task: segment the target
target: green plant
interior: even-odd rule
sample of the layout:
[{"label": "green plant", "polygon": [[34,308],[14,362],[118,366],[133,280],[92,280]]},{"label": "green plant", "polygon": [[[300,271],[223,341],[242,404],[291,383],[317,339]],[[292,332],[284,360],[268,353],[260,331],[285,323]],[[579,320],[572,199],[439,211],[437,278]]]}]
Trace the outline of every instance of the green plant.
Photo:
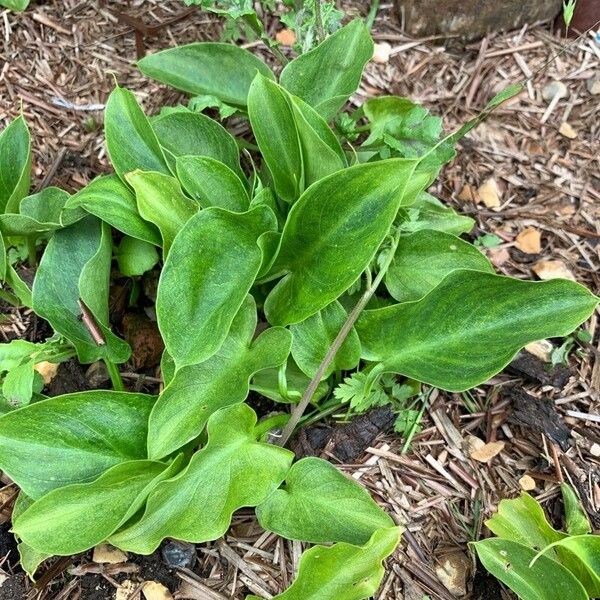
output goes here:
[{"label": "green plant", "polygon": [[497,537],[471,543],[485,568],[515,592],[522,600],[548,600],[569,598],[574,600],[594,598],[600,594],[600,565],[598,559],[600,548],[600,536],[590,534],[592,528],[572,488],[563,482],[561,488],[565,510],[566,533],[553,528],[547,520],[539,503],[525,492],[518,499],[501,501],[497,513],[485,523]]},{"label": "green plant", "polygon": [[565,26],[566,31],[568,32],[571,22],[573,18],[576,6],[577,0],[563,0],[563,19]]},{"label": "green plant", "polygon": [[0,0],[0,5],[8,9],[17,12],[25,11],[29,4],[29,0]]},{"label": "green plant", "polygon": [[[190,93],[215,97],[249,119],[246,160],[241,164],[238,140],[208,116],[181,107],[147,118],[132,93],[117,86],[107,101],[105,117],[106,146],[116,174],[100,176],[74,195],[51,188],[28,197],[30,161],[29,132],[21,116],[0,135],[0,199],[6,208],[0,220],[6,250],[25,239],[46,243],[31,290],[6,267],[6,284],[47,320],[83,364],[105,360],[115,388],[40,399],[0,417],[0,468],[22,488],[12,519],[24,566],[32,573],[45,556],[78,553],[106,540],[120,548],[144,554],[153,552],[167,536],[201,544],[222,537],[239,507],[255,507],[261,525],[282,536],[319,545],[305,552],[297,579],[280,597],[359,600],[372,594],[382,577],[381,561],[395,549],[401,531],[359,485],[319,458],[293,462],[294,455],[284,447],[309,405],[332,399],[332,390],[349,372],[358,371],[365,399],[398,377],[397,400],[419,383],[459,392],[481,383],[502,369],[522,346],[534,340],[568,334],[592,314],[598,299],[573,281],[528,282],[495,275],[486,257],[458,237],[473,224],[424,192],[450,155],[451,145],[521,86],[514,86],[491,100],[482,115],[445,139],[437,122],[409,102],[393,100],[384,115],[390,126],[386,153],[374,147],[389,130],[367,109],[372,135],[345,149],[329,124],[357,88],[373,47],[365,25],[355,20],[286,66],[279,77],[251,53],[231,45],[203,43],[163,51],[139,61],[142,72]],[[125,392],[118,365],[127,361],[132,350],[110,327],[108,300],[113,252],[122,275],[135,277],[149,269],[161,269],[155,313],[166,348],[161,365],[165,388],[159,396]],[[278,415],[260,420],[246,401],[250,388],[283,405]],[[277,446],[262,441],[274,426],[285,425]],[[31,247],[30,263],[37,260],[37,247]],[[418,420],[404,419],[413,433]],[[113,234],[121,238],[114,253]]]}]

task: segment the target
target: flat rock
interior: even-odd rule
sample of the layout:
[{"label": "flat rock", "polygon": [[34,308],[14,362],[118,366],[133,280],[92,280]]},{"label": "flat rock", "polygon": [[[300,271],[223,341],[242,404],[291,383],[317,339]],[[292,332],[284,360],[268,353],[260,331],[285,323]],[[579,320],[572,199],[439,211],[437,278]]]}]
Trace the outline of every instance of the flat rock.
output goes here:
[{"label": "flat rock", "polygon": [[397,12],[404,17],[407,33],[413,36],[421,36],[439,34],[456,35],[469,39],[481,38],[489,32],[520,28],[523,24],[543,20],[552,19],[560,12],[561,0],[504,0],[500,2],[491,2],[487,0],[396,0]]}]

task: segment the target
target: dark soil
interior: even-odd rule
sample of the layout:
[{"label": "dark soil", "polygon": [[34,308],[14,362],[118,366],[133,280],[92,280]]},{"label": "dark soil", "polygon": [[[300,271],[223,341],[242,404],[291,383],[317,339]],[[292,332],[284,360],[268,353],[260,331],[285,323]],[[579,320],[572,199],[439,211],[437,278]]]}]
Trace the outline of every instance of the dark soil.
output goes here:
[{"label": "dark soil", "polygon": [[11,577],[7,580],[4,583],[0,588],[0,600],[25,600],[27,596],[27,576],[22,572]]}]

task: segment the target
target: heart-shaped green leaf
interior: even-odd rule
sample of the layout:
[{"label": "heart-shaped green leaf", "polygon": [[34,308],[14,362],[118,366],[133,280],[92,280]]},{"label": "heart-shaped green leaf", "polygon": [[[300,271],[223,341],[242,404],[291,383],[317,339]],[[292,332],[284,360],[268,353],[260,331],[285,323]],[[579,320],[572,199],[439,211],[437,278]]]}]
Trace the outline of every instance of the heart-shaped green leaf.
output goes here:
[{"label": "heart-shaped green leaf", "polygon": [[240,107],[245,107],[250,85],[257,71],[266,77],[275,78],[268,66],[258,58],[246,50],[231,44],[217,43],[194,43],[154,53],[138,61],[138,68],[146,75],[180,90],[196,95],[212,95],[222,101]]},{"label": "heart-shaped green leaf", "polygon": [[181,461],[168,465],[164,463],[147,460],[136,460],[122,463],[111,467],[93,482],[68,485],[51,491],[35,502],[13,521],[13,529],[23,542],[38,552],[49,555],[70,555],[85,551],[104,541],[140,509],[149,493],[158,482],[175,474],[181,465]]},{"label": "heart-shaped green leaf", "polygon": [[[274,597],[273,600],[363,600],[372,596],[377,590],[384,576],[383,560],[393,553],[399,542],[401,530],[396,527],[377,530],[365,546],[357,546],[346,543],[337,543],[330,547],[316,546],[304,552],[301,556],[297,578],[285,592]],[[262,600],[255,596],[248,596],[246,600]]]},{"label": "heart-shaped green leaf", "polygon": [[492,538],[471,544],[484,567],[497,578],[505,584],[523,600],[587,600],[588,596],[583,586],[572,573],[558,562],[543,555],[531,565],[536,553],[531,548],[513,541],[497,538]]},{"label": "heart-shaped green leaf", "polygon": [[147,221],[154,223],[160,232],[162,239],[163,254],[166,258],[175,237],[191,217],[197,213],[200,208],[199,204],[184,194],[178,182],[174,177],[155,172],[135,171],[126,175],[126,179],[135,191],[139,214]]},{"label": "heart-shaped green leaf", "polygon": [[[56,230],[73,223],[84,215],[74,211],[68,211],[63,222],[62,216],[64,207],[70,196],[67,192],[55,187],[49,187],[36,194],[22,198],[20,205],[20,214],[7,213],[0,215],[0,228],[5,235],[36,237],[38,234]],[[76,216],[73,221],[72,216]]]},{"label": "heart-shaped green leaf", "polygon": [[[348,316],[345,309],[338,301],[334,301],[307,319],[290,327],[293,336],[292,353],[295,362],[306,375],[312,378],[315,374],[326,355]],[[354,327],[335,355],[323,378],[327,378],[333,371],[354,369],[360,361],[360,341]]]},{"label": "heart-shaped green leaf", "polygon": [[257,75],[250,87],[248,98],[248,112],[254,135],[261,150],[263,158],[269,169],[277,195],[287,202],[292,203],[298,198],[304,188],[304,172],[301,146],[293,111],[288,96],[282,88],[268,78]]},{"label": "heart-shaped green leaf", "polygon": [[152,126],[162,147],[167,150],[167,159],[171,161],[171,167],[174,173],[175,157],[186,156],[205,156],[221,162],[230,168],[243,180],[244,176],[239,163],[239,150],[235,140],[228,131],[217,122],[202,114],[191,112],[177,112],[159,116],[152,119]]},{"label": "heart-shaped green leaf", "polygon": [[[111,332],[108,326],[109,320],[108,301],[109,281],[112,253],[110,228],[95,217],[89,216],[66,228],[56,231],[46,248],[35,277],[33,288],[33,307],[37,314],[49,321],[54,329],[74,344],[81,362],[90,363],[102,358],[118,363],[125,362],[130,356],[130,347]],[[99,343],[81,318],[84,311],[89,313],[105,342]]]},{"label": "heart-shaped green leaf", "polygon": [[127,185],[116,175],[99,176],[70,198],[66,204],[66,208],[73,208],[80,207],[104,221],[116,229],[134,238],[145,241],[158,246],[162,245],[160,233],[154,224],[143,219],[139,214],[135,196]]},{"label": "heart-shaped green leaf", "polygon": [[257,507],[257,516],[262,527],[286,538],[315,543],[336,542],[345,542],[353,544],[366,544],[377,529],[393,527],[394,522],[373,500],[365,489],[357,483],[343,475],[339,470],[328,462],[319,458],[309,457],[301,460],[293,465],[286,478],[284,486],[269,496],[264,503]]},{"label": "heart-shaped green leaf", "polygon": [[167,258],[160,278],[156,305],[158,322],[167,350],[178,368],[199,363],[213,355],[220,347],[261,266],[262,253],[256,241],[264,232],[276,230],[276,219],[271,210],[264,206],[259,206],[244,213],[234,213],[218,208],[205,209],[191,218],[178,235]]},{"label": "heart-shaped green leaf", "polygon": [[361,341],[363,358],[382,363],[372,373],[394,372],[451,391],[462,391],[484,382],[504,368],[521,348],[532,341],[567,335],[590,316],[599,300],[581,285],[567,280],[532,282],[469,270],[452,271],[434,290],[420,300],[364,312],[356,326]]},{"label": "heart-shaped green leaf", "polygon": [[197,437],[203,429],[209,417],[218,409],[245,401],[249,390],[249,379],[258,371],[284,363],[289,355],[292,337],[289,331],[282,328],[269,328],[252,341],[257,322],[256,306],[253,297],[248,295],[232,323],[230,331],[218,351],[204,362],[179,369],[160,396],[150,416],[148,441],[149,457],[156,459],[166,456]]},{"label": "heart-shaped green leaf", "polygon": [[0,417],[0,466],[19,486],[26,494],[36,499],[52,489],[72,483],[90,481],[109,468],[124,461],[146,458],[147,421],[155,398],[145,395],[99,390],[59,396],[38,402]]},{"label": "heart-shaped green leaf", "polygon": [[327,177],[312,185],[292,207],[283,231],[279,254],[271,271],[273,275],[285,275],[265,300],[265,312],[270,323],[278,325],[297,323],[309,317],[335,300],[356,281],[372,259],[389,230],[404,196],[416,162],[402,159],[393,160],[354,166]]},{"label": "heart-shaped green leaf", "polygon": [[367,27],[362,20],[356,19],[332,35],[312,50],[298,57],[287,65],[282,72],[280,79],[281,85],[293,94],[303,99],[329,122],[346,101],[358,88],[364,67],[373,55],[373,43]]},{"label": "heart-shaped green leaf", "polygon": [[434,230],[422,230],[413,234],[400,238],[394,258],[386,274],[385,284],[391,296],[401,302],[417,300],[423,297],[441,282],[448,274],[457,269],[472,269],[490,273],[494,272],[491,263],[477,248],[455,236]]},{"label": "heart-shaped green leaf", "polygon": [[8,212],[17,213],[20,201],[28,194],[31,176],[31,143],[29,130],[22,114],[10,123],[0,134],[0,156],[4,158],[0,162],[0,213]]},{"label": "heart-shaped green leaf", "polygon": [[219,207],[235,212],[243,212],[248,210],[250,201],[247,191],[238,175],[223,163],[207,156],[182,156],[177,158],[176,165],[177,176],[183,187],[203,208],[214,206]]},{"label": "heart-shaped green leaf", "polygon": [[256,415],[246,404],[240,404],[217,411],[208,421],[208,444],[194,455],[185,471],[173,478],[158,485],[148,499],[145,512],[139,521],[111,538],[110,543],[122,549],[142,554],[151,554],[165,537],[170,537],[195,543],[218,539],[223,535],[229,526],[234,511],[245,506],[251,507],[260,504],[280,485],[289,469],[293,456],[291,452],[275,446],[257,442],[255,433]]},{"label": "heart-shaped green leaf", "polygon": [[154,171],[169,175],[170,171],[164,153],[148,120],[138,103],[133,93],[118,86],[110,95],[106,104],[105,115],[105,135],[108,152],[115,171],[124,182],[125,174],[138,169],[145,171]]}]

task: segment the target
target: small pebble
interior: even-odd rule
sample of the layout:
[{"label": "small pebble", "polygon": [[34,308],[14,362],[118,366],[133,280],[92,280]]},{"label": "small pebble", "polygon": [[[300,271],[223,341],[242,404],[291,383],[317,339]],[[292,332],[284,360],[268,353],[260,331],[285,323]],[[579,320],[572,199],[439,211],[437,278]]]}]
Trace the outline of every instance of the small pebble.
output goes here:
[{"label": "small pebble", "polygon": [[519,484],[522,490],[526,491],[530,491],[534,489],[535,489],[536,485],[535,481],[532,477],[528,475],[525,475],[519,479]]},{"label": "small pebble", "polygon": [[563,137],[565,137],[569,139],[573,139],[577,138],[578,133],[568,122],[564,122],[560,125],[559,132]]},{"label": "small pebble", "polygon": [[592,78],[587,80],[586,85],[588,92],[592,95],[600,95],[600,78]]},{"label": "small pebble", "polygon": [[193,568],[197,558],[197,554],[195,546],[189,543],[172,540],[165,542],[161,548],[161,554],[164,561],[169,567],[185,568],[189,569]]},{"label": "small pebble", "polygon": [[595,457],[600,457],[600,444],[594,442],[590,448],[590,453]]},{"label": "small pebble", "polygon": [[542,91],[542,95],[543,99],[547,102],[551,102],[554,97],[557,96],[560,98],[566,98],[570,95],[567,88],[562,82],[558,81],[553,81],[545,86]]},{"label": "small pebble", "polygon": [[385,41],[380,43],[376,43],[374,47],[374,52],[372,60],[376,63],[383,64],[388,63],[392,49],[391,45]]}]

